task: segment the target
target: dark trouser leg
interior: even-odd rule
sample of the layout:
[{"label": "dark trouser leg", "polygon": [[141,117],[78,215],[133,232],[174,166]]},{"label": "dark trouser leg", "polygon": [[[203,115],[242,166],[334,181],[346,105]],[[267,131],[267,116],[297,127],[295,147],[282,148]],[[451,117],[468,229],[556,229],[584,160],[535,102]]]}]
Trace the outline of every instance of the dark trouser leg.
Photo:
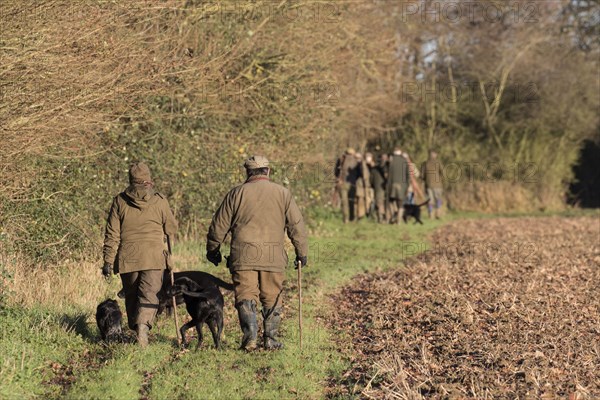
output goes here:
[{"label": "dark trouser leg", "polygon": [[339,193],[340,197],[342,211],[343,217],[343,222],[345,223],[349,221],[349,212],[350,214],[349,205],[348,190],[344,183],[344,186],[339,189]]},{"label": "dark trouser leg", "polygon": [[143,271],[139,271],[138,288],[138,294],[139,308],[136,321],[136,325],[144,324],[151,328],[157,313],[159,303],[158,292],[161,290],[163,277],[163,270],[145,270]]},{"label": "dark trouser leg", "polygon": [[258,271],[247,270],[249,271],[236,271],[232,272],[232,280],[234,284],[234,288],[236,308],[238,312],[239,320],[243,335],[242,342],[240,348],[249,351],[254,350],[257,345],[257,340],[258,326],[256,312],[257,314],[257,305],[259,297],[259,275]]},{"label": "dark trouser leg", "polygon": [[353,185],[348,185],[349,188],[347,194],[348,198],[349,220],[352,221],[356,220],[355,204],[356,202],[356,187]]},{"label": "dark trouser leg", "polygon": [[138,308],[138,272],[133,272],[120,275],[122,281],[123,289],[125,295],[126,315],[127,313],[128,326],[131,330],[135,330],[136,328]]},{"label": "dark trouser leg", "polygon": [[277,340],[278,332],[281,321],[282,309],[281,305],[282,301],[283,284],[285,276],[284,272],[272,272],[262,271],[259,274],[260,290],[260,297],[262,305],[263,325],[263,339],[265,349],[280,349],[284,345]]}]

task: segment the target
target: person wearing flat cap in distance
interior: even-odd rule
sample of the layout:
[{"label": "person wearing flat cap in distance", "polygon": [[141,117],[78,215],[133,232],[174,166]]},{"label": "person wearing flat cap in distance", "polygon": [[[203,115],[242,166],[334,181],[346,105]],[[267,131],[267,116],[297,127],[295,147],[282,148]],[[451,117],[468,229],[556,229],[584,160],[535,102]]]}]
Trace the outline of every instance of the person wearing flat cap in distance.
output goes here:
[{"label": "person wearing flat cap in distance", "polygon": [[222,261],[220,247],[229,232],[231,235],[231,248],[227,263],[234,284],[235,302],[243,335],[241,349],[251,351],[257,348],[257,304],[261,302],[263,321],[263,344],[265,349],[280,349],[283,345],[277,339],[282,311],[282,292],[288,258],[284,246],[285,232],[294,246],[296,257],[295,265],[300,261],[306,267],[308,246],[306,229],[302,215],[289,190],[282,186],[271,182],[269,178],[269,161],[264,156],[253,156],[244,162],[247,178],[245,182],[229,191],[214,215],[207,236],[207,259],[216,266]]},{"label": "person wearing flat cap in distance", "polygon": [[355,219],[355,213],[354,213],[356,193],[356,186],[359,175],[359,164],[355,156],[356,152],[353,148],[348,148],[341,157],[337,160],[334,172],[336,179],[336,189],[339,193],[341,204],[343,218],[343,222],[346,223]]},{"label": "person wearing flat cap in distance", "polygon": [[177,222],[164,195],[155,191],[149,168],[145,163],[139,162],[131,166],[129,172],[129,185],[126,190],[115,197],[109,212],[106,227],[103,251],[104,265],[101,271],[106,278],[113,273],[120,273],[124,293],[129,329],[136,330],[138,343],[144,348],[148,343],[148,333],[151,328],[158,309],[159,301],[157,295],[162,285],[163,273],[167,263],[167,253],[165,243],[165,236],[173,237],[177,229]]}]

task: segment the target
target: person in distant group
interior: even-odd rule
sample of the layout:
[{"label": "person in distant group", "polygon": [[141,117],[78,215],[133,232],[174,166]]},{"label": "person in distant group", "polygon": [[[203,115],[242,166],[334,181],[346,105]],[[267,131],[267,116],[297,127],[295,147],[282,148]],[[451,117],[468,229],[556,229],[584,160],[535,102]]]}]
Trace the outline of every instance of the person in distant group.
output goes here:
[{"label": "person in distant group", "polygon": [[368,177],[365,181],[365,185],[367,189],[366,203],[367,211],[367,216],[371,217],[375,216],[375,210],[374,189],[371,182],[371,173],[373,169],[374,169],[376,165],[375,160],[371,152],[367,152],[365,155],[365,164],[368,171]]},{"label": "person in distant group", "polygon": [[387,198],[389,199],[392,217],[391,216],[390,222],[399,224],[402,218],[404,209],[403,204],[407,194],[409,179],[409,168],[407,160],[402,156],[402,151],[399,147],[395,147],[389,165],[388,177],[386,189]]},{"label": "person in distant group", "polygon": [[177,229],[177,223],[171,211],[166,197],[154,189],[149,167],[145,163],[139,162],[132,165],[129,171],[129,186],[113,199],[107,220],[103,250],[104,265],[101,273],[108,278],[113,272],[120,274],[123,286],[128,324],[131,329],[136,331],[139,344],[144,348],[148,343],[148,334],[155,319],[159,304],[158,293],[162,287],[163,271],[167,266],[167,249],[165,245],[165,237],[172,238]]},{"label": "person in distant group", "polygon": [[429,199],[428,208],[429,217],[434,217],[439,220],[442,206],[443,186],[443,177],[442,166],[438,158],[438,153],[432,149],[429,152],[429,159],[422,165],[421,174],[425,182],[427,194]]},{"label": "person in distant group", "polygon": [[387,154],[380,155],[378,164],[373,167],[370,172],[371,183],[374,193],[375,204],[377,215],[377,221],[380,223],[387,223],[386,202],[386,188],[387,162],[388,158]]},{"label": "person in distant group", "polygon": [[[355,214],[357,221],[366,215],[367,215],[370,207],[371,198],[369,188],[370,190],[370,181],[369,168],[366,159],[363,159],[362,154],[356,152],[355,156],[357,163],[358,175],[356,183],[356,189]],[[372,162],[372,155],[371,160]]]},{"label": "person in distant group", "polygon": [[336,188],[339,193],[344,223],[354,220],[354,206],[356,194],[356,184],[359,174],[357,161],[355,157],[355,150],[352,148],[348,148],[342,156],[337,161],[335,169],[336,183]]}]

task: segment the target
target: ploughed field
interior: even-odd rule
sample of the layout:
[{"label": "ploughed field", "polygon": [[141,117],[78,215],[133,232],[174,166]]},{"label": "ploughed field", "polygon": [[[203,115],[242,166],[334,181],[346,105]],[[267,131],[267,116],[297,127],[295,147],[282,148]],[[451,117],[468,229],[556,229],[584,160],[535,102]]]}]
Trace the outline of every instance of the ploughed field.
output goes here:
[{"label": "ploughed field", "polygon": [[[332,391],[332,396],[358,395],[370,398],[473,398],[482,399],[547,398],[600,399],[600,219],[596,217],[531,217],[470,220],[457,221],[440,228],[433,236],[429,250],[408,260],[405,268],[384,273],[357,276],[335,299],[337,314],[335,320],[347,329],[347,351],[352,354],[352,366]],[[422,244],[405,242],[398,244],[398,251],[413,252]]]}]

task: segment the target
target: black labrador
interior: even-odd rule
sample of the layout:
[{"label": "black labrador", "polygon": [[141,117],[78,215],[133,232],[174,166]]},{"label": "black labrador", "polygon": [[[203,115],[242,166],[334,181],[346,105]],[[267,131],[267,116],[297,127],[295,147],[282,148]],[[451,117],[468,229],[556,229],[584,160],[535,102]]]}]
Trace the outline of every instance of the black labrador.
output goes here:
[{"label": "black labrador", "polygon": [[185,277],[181,277],[175,280],[175,284],[167,288],[165,292],[168,297],[182,295],[188,312],[193,319],[182,326],[180,330],[183,346],[187,347],[187,342],[185,333],[189,328],[196,327],[198,335],[198,347],[200,347],[203,341],[202,328],[202,324],[206,323],[209,327],[217,350],[221,347],[220,340],[223,328],[223,315],[224,299],[219,289],[214,283],[201,286],[190,278]]},{"label": "black labrador", "polygon": [[[186,277],[192,280],[202,286],[215,284],[214,285],[229,291],[234,291],[234,285],[223,280],[207,272],[199,271],[193,270],[195,271],[186,271],[174,272],[174,279],[176,280],[182,277]],[[168,315],[170,316],[172,312],[172,298],[166,295],[166,288],[172,284],[169,270],[164,270],[163,281],[161,289],[158,293],[159,303],[158,314],[161,315],[166,310]],[[184,303],[183,296],[179,294],[176,298],[176,304],[180,305]],[[117,293],[118,297],[124,299],[125,297],[125,292],[123,288]]]},{"label": "black labrador", "polygon": [[415,225],[418,221],[418,223],[423,224],[420,217],[421,213],[421,207],[427,204],[428,204],[429,200],[428,198],[428,200],[420,204],[404,204],[404,212],[402,217],[404,222],[407,223],[410,217],[414,217],[415,219]]},{"label": "black labrador", "polygon": [[[232,292],[234,288],[233,284],[226,282],[219,278],[209,273],[201,271],[181,271],[179,272],[174,272],[174,277],[175,281],[184,277],[190,279],[202,288],[216,286]],[[158,292],[159,304],[158,312],[159,316],[166,308],[167,315],[171,316],[172,311],[172,297],[167,295],[166,291],[167,287],[171,286],[171,279],[169,271],[165,270],[164,274],[162,287],[159,293]],[[183,295],[176,295],[176,304],[179,305],[184,303]]]}]

